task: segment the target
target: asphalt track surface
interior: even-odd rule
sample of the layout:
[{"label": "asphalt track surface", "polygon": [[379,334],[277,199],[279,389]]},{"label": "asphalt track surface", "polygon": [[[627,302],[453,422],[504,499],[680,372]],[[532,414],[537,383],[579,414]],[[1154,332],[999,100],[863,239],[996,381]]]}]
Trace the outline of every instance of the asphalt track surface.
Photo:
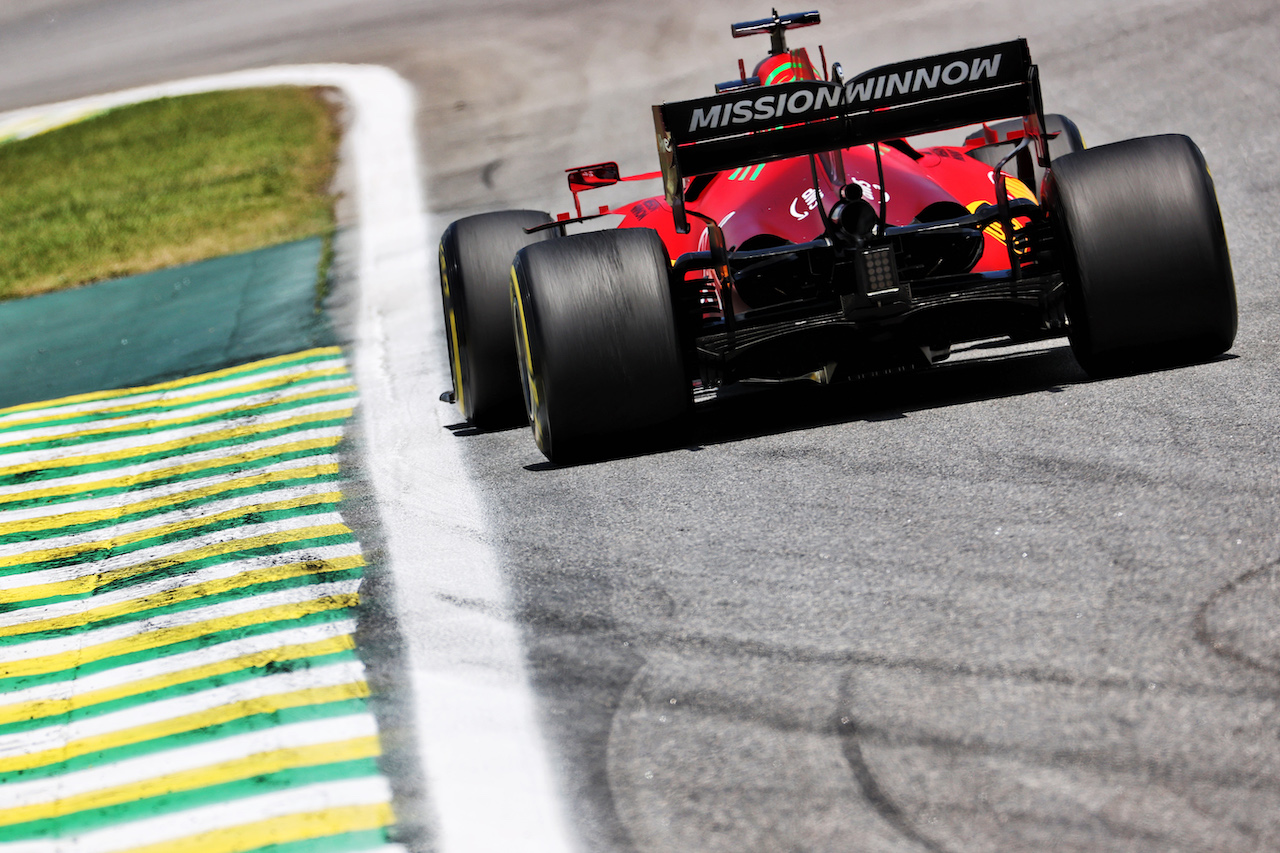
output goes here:
[{"label": "asphalt track surface", "polygon": [[[1206,151],[1224,213],[1240,299],[1240,333],[1230,356],[1195,367],[1100,382],[1087,381],[1062,344],[1002,353],[975,352],[928,374],[816,394],[745,398],[700,417],[695,444],[662,453],[567,469],[545,465],[525,431],[455,435],[484,510],[484,530],[514,599],[528,669],[572,833],[580,850],[1280,850],[1280,524],[1280,413],[1274,389],[1280,337],[1276,208],[1280,177],[1273,131],[1280,112],[1280,9],[1269,2],[1165,2],[1048,4],[923,2],[823,10],[828,22],[796,42],[822,44],[849,69],[1023,34],[1041,67],[1048,108],[1075,117],[1091,144],[1151,133],[1186,132]],[[560,169],[614,157],[635,172],[653,168],[647,105],[702,93],[764,47],[727,38],[727,23],[768,13],[747,3],[609,3],[183,2],[17,2],[0,9],[0,109],[201,73],[283,62],[354,61],[389,64],[416,85],[427,197],[441,225],[462,212],[516,206],[565,209]]]}]

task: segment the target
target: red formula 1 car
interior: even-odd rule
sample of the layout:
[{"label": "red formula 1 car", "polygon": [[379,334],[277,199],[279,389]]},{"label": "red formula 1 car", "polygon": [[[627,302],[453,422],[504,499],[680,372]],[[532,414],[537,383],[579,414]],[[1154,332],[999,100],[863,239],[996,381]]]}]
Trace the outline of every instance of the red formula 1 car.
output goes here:
[{"label": "red formula 1 car", "polygon": [[[687,419],[695,401],[732,382],[833,381],[945,360],[954,344],[986,340],[1021,341],[1067,335],[1079,364],[1095,377],[1210,358],[1229,349],[1236,333],[1236,293],[1215,189],[1199,149],[1185,136],[1147,137],[1086,149],[1073,122],[1044,112],[1037,71],[1022,40],[892,64],[846,79],[840,67],[786,46],[786,31],[819,23],[817,11],[733,24],[732,35],[769,34],[772,48],[752,73],[716,86],[716,95],[653,107],[661,172],[625,178],[613,162],[568,170],[577,215],[505,210],[451,223],[441,242],[441,277],[455,399],[468,421],[484,428],[527,417],[540,450],[556,462],[624,449],[637,437],[658,435]],[[583,216],[579,195],[590,188],[661,177],[665,194]],[[915,147],[908,136],[981,124],[962,145]],[[608,214],[624,216],[617,228],[565,236],[565,225]]]}]

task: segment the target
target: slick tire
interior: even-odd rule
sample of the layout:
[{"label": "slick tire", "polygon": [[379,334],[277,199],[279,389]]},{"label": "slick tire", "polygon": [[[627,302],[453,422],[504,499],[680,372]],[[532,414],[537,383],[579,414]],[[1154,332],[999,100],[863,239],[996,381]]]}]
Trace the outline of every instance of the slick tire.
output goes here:
[{"label": "slick tire", "polygon": [[670,262],[660,237],[653,230],[636,228],[587,233],[529,246],[516,255],[511,296],[527,414],[539,449],[553,462],[562,463],[625,454],[670,442],[691,410],[692,399],[674,314],[669,279]]},{"label": "slick tire", "polygon": [[[1051,163],[1062,156],[1084,150],[1086,146],[1078,128],[1072,120],[1060,114],[1047,114],[1045,118],[1045,132],[1058,134],[1048,142]],[[971,150],[968,154],[994,169],[999,162],[1013,151],[1015,143],[1007,142],[994,144]],[[1003,137],[1012,131],[1022,132],[1023,124],[1021,119],[993,123],[989,126]],[[1038,191],[1046,173],[1045,169],[1033,160],[1034,181],[1028,186],[1033,193]],[[1016,174],[1016,160],[1006,165],[1006,173]],[[969,136],[970,140],[981,136],[980,132]]]},{"label": "slick tire", "polygon": [[1046,203],[1060,249],[1066,282],[1069,337],[1075,358],[1091,376],[1107,376],[1203,361],[1227,351],[1233,343],[1237,327],[1237,301],[1227,243],[1213,183],[1200,150],[1186,136],[1170,135],[1128,140],[1068,155],[1054,163],[1046,183]]},{"label": "slick tire", "polygon": [[521,425],[524,421],[523,401],[509,299],[512,260],[518,251],[526,246],[559,237],[561,229],[550,229],[527,235],[522,229],[551,221],[547,213],[527,210],[513,210],[477,215],[455,221],[445,230],[440,243],[440,275],[445,326],[455,398],[464,419],[481,429],[493,429]]}]

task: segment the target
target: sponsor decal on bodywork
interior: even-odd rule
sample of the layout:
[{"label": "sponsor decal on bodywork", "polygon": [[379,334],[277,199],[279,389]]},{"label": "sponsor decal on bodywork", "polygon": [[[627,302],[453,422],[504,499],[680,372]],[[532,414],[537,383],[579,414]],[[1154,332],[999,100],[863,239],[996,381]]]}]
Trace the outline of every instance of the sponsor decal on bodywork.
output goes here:
[{"label": "sponsor decal on bodywork", "polygon": [[728,175],[728,179],[738,181],[738,180],[755,181],[760,175],[765,165],[762,163],[752,166],[746,166],[736,169]]},{"label": "sponsor decal on bodywork", "polygon": [[661,208],[661,204],[655,199],[650,198],[636,203],[630,210],[631,215],[638,220],[642,220],[649,214]]},{"label": "sponsor decal on bodywork", "polygon": [[[1022,199],[1038,202],[1037,197],[1028,187],[1015,177],[1006,175],[1005,183],[1006,189],[1006,195],[1009,200]],[[993,222],[983,230],[1002,244],[1006,243],[1007,239],[1003,226],[998,222]],[[991,202],[985,199],[979,199],[965,205],[969,213],[973,213]],[[1027,220],[1015,218],[1012,223],[1015,231],[1021,230]],[[988,177],[994,186],[996,180],[994,171],[989,171]]]},{"label": "sponsor decal on bodywork", "polygon": [[[818,206],[819,192],[811,188],[803,191],[804,192],[793,200],[788,210],[794,219],[805,220]],[[883,191],[881,185],[877,183],[873,183],[857,177],[849,177],[849,184],[862,187],[863,197],[873,204],[878,204],[882,194],[885,204],[892,198],[887,191]],[[821,197],[825,203],[826,195],[821,193]]]}]

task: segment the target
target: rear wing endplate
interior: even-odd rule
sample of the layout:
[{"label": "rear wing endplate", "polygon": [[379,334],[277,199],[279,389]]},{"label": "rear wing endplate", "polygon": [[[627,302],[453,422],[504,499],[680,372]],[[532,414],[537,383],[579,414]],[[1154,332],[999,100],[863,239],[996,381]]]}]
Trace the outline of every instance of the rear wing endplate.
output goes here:
[{"label": "rear wing endplate", "polygon": [[1042,164],[1047,165],[1047,149],[1042,138],[1043,110],[1037,68],[1032,62],[1026,40],[1017,40],[877,67],[845,82],[799,81],[654,106],[653,111],[665,191],[681,234],[689,230],[684,210],[683,181],[688,177],[755,164],[1013,117],[1026,117],[1028,135],[1035,137]]}]

